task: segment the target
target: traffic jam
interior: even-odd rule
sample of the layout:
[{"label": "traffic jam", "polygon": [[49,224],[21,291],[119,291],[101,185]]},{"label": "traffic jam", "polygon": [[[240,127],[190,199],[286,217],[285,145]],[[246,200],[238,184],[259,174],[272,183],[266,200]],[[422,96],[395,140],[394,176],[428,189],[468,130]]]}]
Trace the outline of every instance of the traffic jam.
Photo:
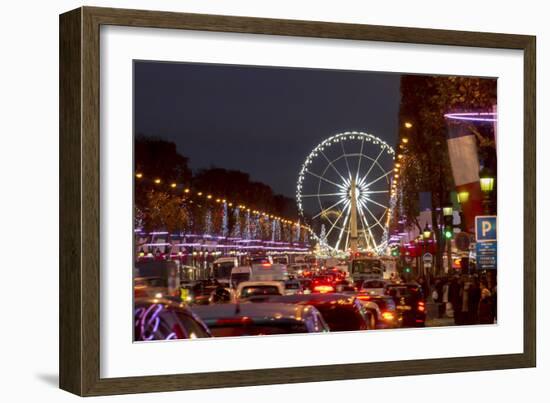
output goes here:
[{"label": "traffic jam", "polygon": [[421,284],[400,278],[396,270],[396,261],[390,257],[380,257],[365,253],[357,253],[344,261],[334,258],[318,259],[313,255],[251,255],[238,258],[234,256],[221,257],[215,260],[203,279],[190,280],[183,270],[173,261],[151,259],[136,262],[134,281],[134,340],[138,342],[157,340],[188,339],[210,337],[232,337],[308,333],[359,331],[425,326],[427,313],[425,290]]}]

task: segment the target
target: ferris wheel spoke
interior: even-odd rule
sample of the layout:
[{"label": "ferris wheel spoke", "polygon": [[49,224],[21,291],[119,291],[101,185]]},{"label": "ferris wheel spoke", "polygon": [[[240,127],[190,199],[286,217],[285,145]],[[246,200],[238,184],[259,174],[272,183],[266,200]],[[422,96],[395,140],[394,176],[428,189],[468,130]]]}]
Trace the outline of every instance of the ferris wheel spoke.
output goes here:
[{"label": "ferris wheel spoke", "polygon": [[357,210],[359,211],[361,219],[364,220],[368,230],[371,240],[375,250],[379,249],[378,248],[378,246],[372,233],[371,228],[367,219],[364,215],[361,209]]},{"label": "ferris wheel spoke", "polygon": [[347,210],[348,212],[350,208],[350,204],[348,200],[345,205],[343,210],[342,210],[337,218],[334,222],[329,230],[326,234],[327,239],[328,237],[332,231],[336,226],[337,223]]},{"label": "ferris wheel spoke", "polygon": [[365,239],[366,243],[367,249],[369,248],[369,239],[367,235],[367,229],[365,229],[365,226],[360,214],[360,222],[363,229],[363,235]]},{"label": "ferris wheel spoke", "polygon": [[319,151],[323,156],[326,160],[331,168],[335,171],[342,180],[343,181],[345,181],[345,179],[335,166],[333,163],[333,161],[329,160],[329,158],[322,152],[324,151],[319,150]]},{"label": "ferris wheel spoke", "polygon": [[385,193],[389,193],[389,190],[378,190],[376,191],[367,191],[367,194],[374,194]]},{"label": "ferris wheel spoke", "polygon": [[337,187],[340,189],[342,188],[342,185],[340,185],[321,176],[311,171],[307,170],[305,170],[305,172],[320,179]]},{"label": "ferris wheel spoke", "polygon": [[368,207],[367,203],[360,201],[361,206],[365,208],[370,215],[371,215],[375,222],[375,224],[379,225],[382,229],[383,230],[385,230],[385,228],[381,222],[380,222],[383,217],[383,214],[381,218],[377,218]]},{"label": "ferris wheel spoke", "polygon": [[303,195],[302,193],[301,197],[305,198],[310,197],[320,197],[337,196],[341,196],[339,197],[345,196],[345,193],[341,192],[337,193],[333,193],[317,194],[311,194]]},{"label": "ferris wheel spoke", "polygon": [[367,187],[377,182],[382,179],[383,179],[394,172],[393,169],[388,171],[374,180],[370,182],[365,185]]},{"label": "ferris wheel spoke", "polygon": [[349,178],[351,179],[352,176],[351,171],[347,157],[347,154],[344,147],[343,141],[340,141],[341,146],[343,153],[344,158],[348,171]]},{"label": "ferris wheel spoke", "polygon": [[344,251],[348,250],[349,241],[350,235],[350,231],[347,231],[346,236],[346,238],[344,246]]},{"label": "ferris wheel spoke", "polygon": [[367,171],[367,173],[363,176],[359,182],[361,183],[364,182],[374,167],[376,165],[377,165],[379,159],[383,153],[384,151],[383,147],[375,159],[372,163]]},{"label": "ferris wheel spoke", "polygon": [[358,163],[356,174],[355,176],[356,182],[358,181],[359,177],[360,168],[363,155],[364,137],[362,137],[361,146],[359,154]]},{"label": "ferris wheel spoke", "polygon": [[366,197],[365,198],[366,200],[383,208],[388,209],[389,207],[382,204],[378,202],[373,200],[373,199]]},{"label": "ferris wheel spoke", "polygon": [[340,204],[345,202],[347,200],[342,198],[343,199],[341,199],[329,207],[321,210],[318,214],[311,218],[313,219],[317,218],[328,211]]},{"label": "ferris wheel spoke", "polygon": [[342,225],[335,247],[336,251],[337,250],[339,246],[348,221],[350,215],[350,211],[348,211],[344,220],[343,227]]}]

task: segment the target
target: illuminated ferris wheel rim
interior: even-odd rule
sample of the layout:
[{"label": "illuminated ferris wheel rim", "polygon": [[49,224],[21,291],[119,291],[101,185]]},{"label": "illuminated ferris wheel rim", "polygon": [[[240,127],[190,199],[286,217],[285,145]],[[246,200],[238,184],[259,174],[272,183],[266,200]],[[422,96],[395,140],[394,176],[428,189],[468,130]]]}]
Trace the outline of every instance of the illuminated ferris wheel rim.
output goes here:
[{"label": "illuminated ferris wheel rim", "polygon": [[[320,186],[321,180],[329,182],[338,189],[334,195],[343,199],[337,204],[344,203],[344,209],[342,213],[347,209],[349,210],[349,202],[346,206],[345,197],[346,189],[349,189],[351,178],[355,176],[357,190],[362,194],[358,199],[361,209],[365,208],[370,214],[375,221],[374,225],[378,225],[383,228],[384,233],[380,244],[387,244],[387,225],[383,227],[380,222],[383,216],[389,213],[394,203],[394,197],[390,198],[390,206],[382,206],[387,209],[378,220],[366,206],[368,200],[373,203],[381,205],[367,198],[368,193],[379,193],[375,191],[369,191],[369,186],[373,183],[383,178],[387,178],[391,171],[386,172],[381,176],[370,183],[366,183],[366,178],[375,165],[382,171],[385,171],[378,161],[382,154],[390,155],[393,161],[395,155],[395,151],[387,142],[372,134],[360,131],[348,131],[338,133],[325,139],[320,143],[309,153],[301,167],[298,177],[296,195],[297,204],[300,215],[304,216],[303,199],[314,195],[304,195],[302,192],[307,173],[318,177]],[[354,156],[359,158],[359,163],[356,174],[352,175],[348,164],[348,176],[340,174],[333,164],[334,164],[338,159]],[[325,158],[327,165],[320,176],[308,170],[308,167],[315,161],[320,154]],[[323,151],[328,147],[332,146],[336,143],[342,143],[343,154],[332,160],[327,157]],[[343,143],[347,141],[356,141],[361,140],[361,150],[358,154],[353,152],[349,153],[345,151]],[[370,143],[381,149],[376,158],[371,157],[363,154],[363,147],[365,143]],[[328,180],[323,176],[331,166],[338,174],[341,180],[339,184]],[[372,163],[366,175],[359,178],[361,158],[369,159]],[[312,236],[319,242],[320,238],[314,231],[310,230]],[[340,241],[339,239],[336,248],[327,245],[330,249],[337,250],[339,245]],[[363,215],[360,219],[361,225],[366,218]],[[321,212],[325,211],[319,201]],[[376,245],[378,251],[382,245]],[[344,227],[348,224],[344,221],[343,225]],[[366,227],[370,230],[368,223]],[[363,226],[363,231],[366,231]]]}]

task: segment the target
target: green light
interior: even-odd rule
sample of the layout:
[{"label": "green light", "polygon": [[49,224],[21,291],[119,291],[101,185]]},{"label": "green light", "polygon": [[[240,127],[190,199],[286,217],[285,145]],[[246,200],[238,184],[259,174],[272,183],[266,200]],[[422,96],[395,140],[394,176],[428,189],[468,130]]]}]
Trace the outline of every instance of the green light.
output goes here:
[{"label": "green light", "polygon": [[410,273],[411,270],[410,267],[407,267],[403,270],[407,273]]},{"label": "green light", "polygon": [[453,234],[451,230],[445,230],[444,233],[444,237],[447,239],[451,239]]}]

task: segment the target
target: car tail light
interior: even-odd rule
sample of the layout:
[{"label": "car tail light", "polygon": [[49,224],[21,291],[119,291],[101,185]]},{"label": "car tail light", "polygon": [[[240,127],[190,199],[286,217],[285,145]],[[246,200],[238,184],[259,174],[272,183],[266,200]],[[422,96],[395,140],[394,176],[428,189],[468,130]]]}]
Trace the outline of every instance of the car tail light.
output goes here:
[{"label": "car tail light", "polygon": [[271,267],[271,264],[269,263],[262,263],[262,267]]},{"label": "car tail light", "polygon": [[325,285],[314,286],[314,291],[321,292],[319,293],[324,293],[333,292],[334,290],[333,286]]},{"label": "car tail light", "polygon": [[372,298],[368,295],[357,295],[357,298],[360,300],[367,301],[365,300],[369,300]]},{"label": "car tail light", "polygon": [[387,312],[387,311],[382,313],[382,318],[385,320],[389,321],[394,320],[395,317],[393,313],[391,312]]}]

